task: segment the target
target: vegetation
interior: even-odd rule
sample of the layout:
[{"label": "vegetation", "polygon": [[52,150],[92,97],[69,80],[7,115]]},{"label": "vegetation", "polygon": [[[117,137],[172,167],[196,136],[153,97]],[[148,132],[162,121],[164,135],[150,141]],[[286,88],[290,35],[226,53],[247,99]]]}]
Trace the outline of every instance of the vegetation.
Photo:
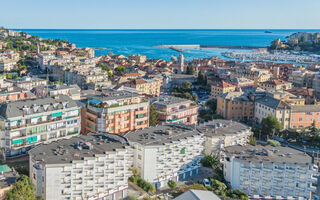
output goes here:
[{"label": "vegetation", "polygon": [[192,83],[188,81],[187,81],[182,84],[182,85],[178,87],[172,88],[172,94],[177,97],[188,99],[193,101],[197,103],[198,103],[198,96],[195,94],[191,94],[192,92]]},{"label": "vegetation", "polygon": [[200,160],[202,161],[200,161],[203,166],[206,167],[210,167],[214,169],[217,169],[220,165],[219,159],[218,156],[211,154],[210,155],[206,154],[205,153],[205,157]]},{"label": "vegetation", "polygon": [[280,146],[280,142],[279,142],[275,140],[271,140],[271,139],[267,141],[268,144],[275,147]]},{"label": "vegetation", "polygon": [[126,68],[122,66],[119,66],[115,69],[115,73],[118,75],[123,74],[126,70]]},{"label": "vegetation", "polygon": [[12,188],[7,193],[6,200],[34,200],[36,199],[35,188],[28,176],[22,175],[14,184]]},{"label": "vegetation", "polygon": [[176,182],[172,180],[169,180],[167,184],[171,189],[175,189],[177,186]]},{"label": "vegetation", "polygon": [[267,140],[268,138],[272,138],[276,135],[275,134],[279,133],[282,127],[281,123],[278,120],[278,119],[271,115],[267,116],[269,117],[263,119],[260,127],[256,126],[255,125],[252,129],[255,134],[255,136],[259,138],[259,139],[263,139]]},{"label": "vegetation", "polygon": [[156,106],[155,106],[151,104],[150,109],[150,117],[149,122],[150,126],[156,126],[158,124],[159,120],[159,113],[158,115],[157,110]]},{"label": "vegetation", "polygon": [[251,135],[249,139],[249,144],[253,145],[253,146],[257,145],[256,139],[255,139],[254,135]]},{"label": "vegetation", "polygon": [[313,148],[320,149],[320,130],[316,128],[315,123],[314,121],[313,124],[311,126],[300,131],[298,130],[285,130],[281,132],[280,133],[280,137],[281,137],[294,144],[302,146],[301,145],[307,146]]},{"label": "vegetation", "polygon": [[149,193],[155,193],[155,187],[150,183],[141,178],[142,177],[136,176],[131,176],[129,179],[130,181],[134,183],[145,191]]},{"label": "vegetation", "polygon": [[201,70],[198,74],[197,83],[201,85],[207,85],[207,77],[203,71]]},{"label": "vegetation", "polygon": [[193,66],[188,66],[186,72],[186,73],[190,75],[194,75],[195,72]]},{"label": "vegetation", "polygon": [[174,189],[171,193],[174,197],[176,197],[187,191],[191,189],[198,190],[207,190],[207,188],[201,184],[193,184],[191,185],[182,187]]},{"label": "vegetation", "polygon": [[205,107],[207,109],[203,109],[199,111],[199,117],[204,120],[207,121],[209,121],[215,119],[223,119],[223,117],[221,115],[217,114],[216,115],[217,101],[216,99],[211,99],[206,102]]}]

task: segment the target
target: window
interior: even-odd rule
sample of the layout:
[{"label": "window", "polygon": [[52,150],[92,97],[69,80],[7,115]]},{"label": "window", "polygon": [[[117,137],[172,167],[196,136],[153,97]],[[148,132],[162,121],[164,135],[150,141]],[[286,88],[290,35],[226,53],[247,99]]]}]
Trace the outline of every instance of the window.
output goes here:
[{"label": "window", "polygon": [[140,155],[138,155],[138,159],[141,160],[142,158],[142,156]]}]

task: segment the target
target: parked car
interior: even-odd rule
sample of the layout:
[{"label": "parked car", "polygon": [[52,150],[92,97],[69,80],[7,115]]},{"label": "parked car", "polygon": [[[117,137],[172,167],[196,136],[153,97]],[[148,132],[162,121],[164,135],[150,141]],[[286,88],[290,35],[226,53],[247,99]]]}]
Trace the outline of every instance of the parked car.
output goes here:
[{"label": "parked car", "polygon": [[210,187],[211,185],[210,181],[208,179],[204,179],[203,181],[203,185],[206,187]]}]

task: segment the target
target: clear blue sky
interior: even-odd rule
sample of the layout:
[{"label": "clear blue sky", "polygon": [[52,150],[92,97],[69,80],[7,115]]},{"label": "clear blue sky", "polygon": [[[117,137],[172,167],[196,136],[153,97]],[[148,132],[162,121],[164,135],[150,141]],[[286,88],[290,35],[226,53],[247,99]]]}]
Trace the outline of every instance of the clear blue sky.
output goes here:
[{"label": "clear blue sky", "polygon": [[269,29],[320,29],[320,0],[0,0],[0,25],[9,28],[77,28],[100,29],[137,29],[141,28],[152,29],[162,28],[175,29],[187,28],[194,29],[220,29],[231,28],[240,29],[247,28],[252,29],[256,28]]}]

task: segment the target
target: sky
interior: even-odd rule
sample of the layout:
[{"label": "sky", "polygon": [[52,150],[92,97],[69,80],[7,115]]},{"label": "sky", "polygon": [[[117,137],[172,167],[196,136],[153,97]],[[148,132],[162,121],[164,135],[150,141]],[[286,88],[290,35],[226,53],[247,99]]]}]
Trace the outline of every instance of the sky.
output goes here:
[{"label": "sky", "polygon": [[320,0],[26,0],[0,0],[0,26],[8,28],[27,29],[45,28],[52,29],[320,29]]}]

